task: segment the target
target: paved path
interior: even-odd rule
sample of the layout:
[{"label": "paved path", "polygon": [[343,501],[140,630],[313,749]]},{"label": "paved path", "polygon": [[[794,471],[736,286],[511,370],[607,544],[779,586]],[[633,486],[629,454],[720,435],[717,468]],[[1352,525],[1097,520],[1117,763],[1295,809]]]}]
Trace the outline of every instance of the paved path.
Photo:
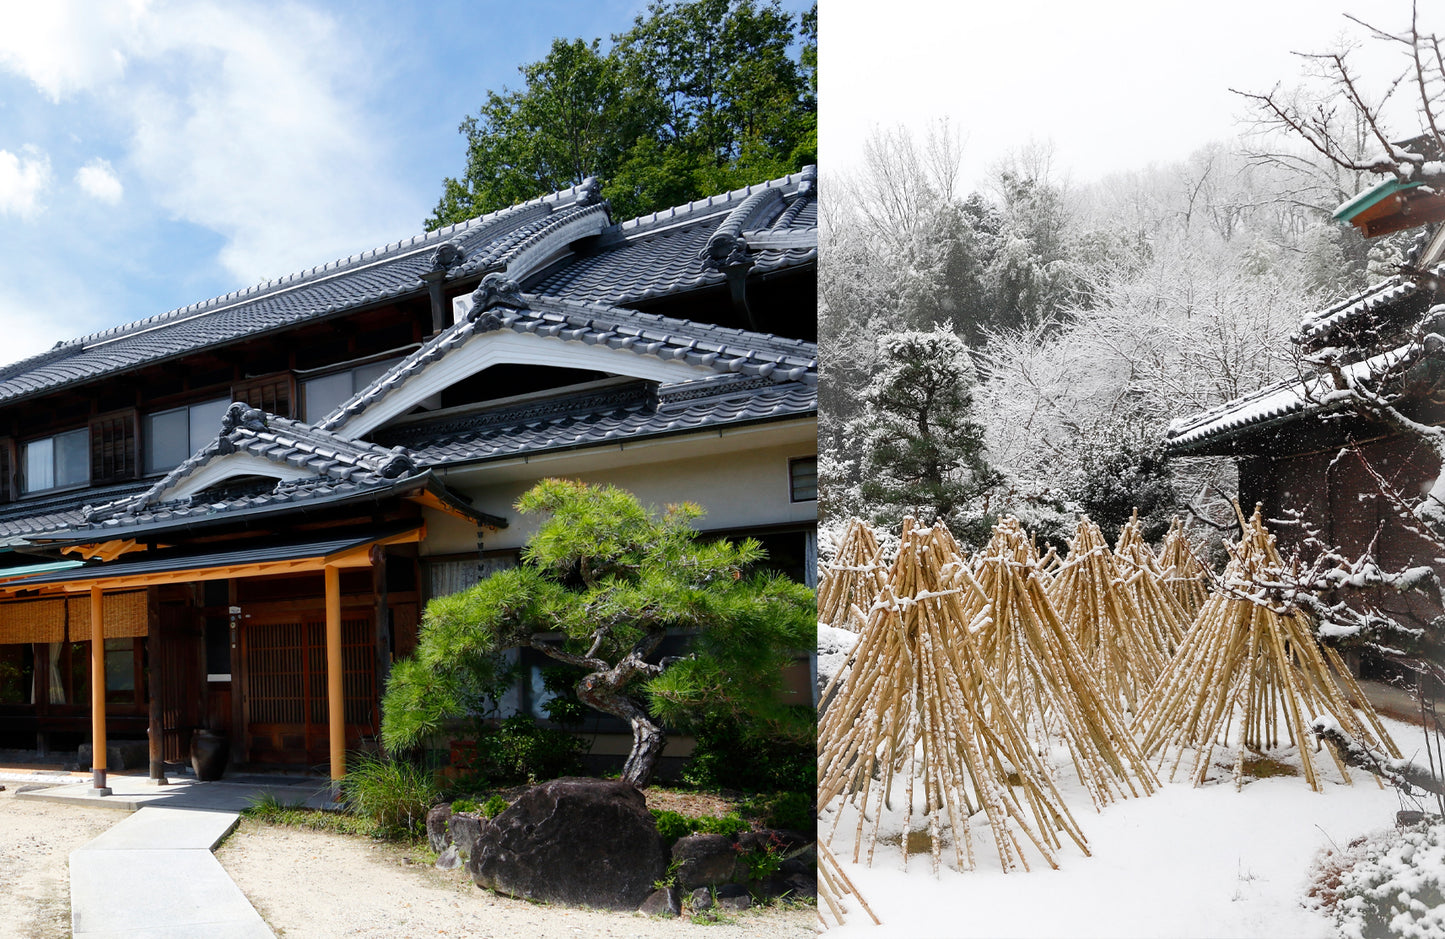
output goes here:
[{"label": "paved path", "polygon": [[315,807],[324,804],[323,781],[244,776],[206,784],[183,780],[157,787],[142,776],[110,775],[108,782],[115,794],[102,798],[89,795],[89,781],[17,793],[16,798],[110,807],[132,812],[117,824],[70,855],[72,932],[79,939],[206,936],[210,939],[250,939],[274,935],[211,853],[239,822],[239,813],[259,791],[272,790],[283,802],[304,802]]}]

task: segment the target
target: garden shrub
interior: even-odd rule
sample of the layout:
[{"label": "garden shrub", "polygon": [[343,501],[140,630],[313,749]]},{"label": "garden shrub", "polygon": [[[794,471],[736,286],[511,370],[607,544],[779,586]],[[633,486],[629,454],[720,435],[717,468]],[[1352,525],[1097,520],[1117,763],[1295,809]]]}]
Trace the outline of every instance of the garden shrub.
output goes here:
[{"label": "garden shrub", "polygon": [[494,794],[481,806],[480,811],[486,818],[490,819],[494,818],[509,807],[510,803],[505,798],[499,794]]},{"label": "garden shrub", "polygon": [[1422,824],[1401,830],[1392,829],[1368,839],[1360,838],[1342,852],[1330,852],[1318,863],[1310,896],[1314,904],[1333,919],[1340,935],[1346,939],[1408,939],[1445,934],[1445,822],[1431,825]]},{"label": "garden shrub", "polygon": [[[716,789],[733,789],[756,792],[786,791],[812,793],[817,790],[815,739],[793,737],[786,734],[769,734],[764,727],[750,727],[728,716],[712,715],[690,727],[696,739],[695,751],[681,774],[683,781],[697,788]],[[815,734],[816,720],[812,708],[796,708],[800,722],[805,719]]]},{"label": "garden shrub", "polygon": [[498,727],[484,729],[477,741],[474,771],[494,783],[537,782],[570,775],[580,775],[583,770],[582,757],[589,747],[584,740],[563,730],[542,727],[525,714],[504,719]]},{"label": "garden shrub", "polygon": [[785,792],[752,797],[744,805],[745,810],[758,818],[763,827],[799,831],[812,831],[816,825],[815,795],[803,792]]},{"label": "garden shrub", "polygon": [[386,837],[416,836],[424,831],[427,811],[441,799],[432,772],[409,763],[371,754],[357,754],[352,757],[349,771],[341,781],[342,796],[350,811],[375,821],[379,835]]}]

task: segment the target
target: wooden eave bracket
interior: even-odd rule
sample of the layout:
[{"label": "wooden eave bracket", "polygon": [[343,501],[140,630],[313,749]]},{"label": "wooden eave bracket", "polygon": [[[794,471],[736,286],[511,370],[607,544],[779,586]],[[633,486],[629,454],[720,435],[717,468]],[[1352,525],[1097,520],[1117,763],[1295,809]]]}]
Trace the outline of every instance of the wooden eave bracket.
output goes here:
[{"label": "wooden eave bracket", "polygon": [[[61,554],[76,554],[87,560],[99,560],[103,562],[110,562],[128,553],[148,550],[153,546],[138,543],[135,538],[129,539],[117,539],[105,542],[69,546],[61,549]],[[167,544],[157,544],[154,548],[167,548],[172,546]]]}]

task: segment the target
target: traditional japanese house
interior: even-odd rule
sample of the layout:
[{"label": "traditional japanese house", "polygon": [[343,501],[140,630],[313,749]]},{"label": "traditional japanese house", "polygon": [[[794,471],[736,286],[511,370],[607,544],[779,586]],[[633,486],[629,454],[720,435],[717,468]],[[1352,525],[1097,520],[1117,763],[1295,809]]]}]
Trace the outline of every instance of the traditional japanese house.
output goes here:
[{"label": "traditional japanese house", "polygon": [[[1431,427],[1445,422],[1445,311],[1441,280],[1445,272],[1445,226],[1418,236],[1400,273],[1304,319],[1294,337],[1298,375],[1196,415],[1175,420],[1167,434],[1166,449],[1171,456],[1227,456],[1237,459],[1239,500],[1247,507],[1261,502],[1284,550],[1300,544],[1305,525],[1315,530],[1321,540],[1354,559],[1370,549],[1386,571],[1428,564],[1445,576],[1438,549],[1420,537],[1414,524],[1405,524],[1385,492],[1392,489],[1413,507],[1429,492],[1442,471],[1441,460],[1422,438],[1363,412],[1338,390],[1358,386],[1377,392],[1405,417]],[[1383,607],[1423,626],[1443,611],[1422,592],[1381,597]]]},{"label": "traditional japanese house", "polygon": [[[808,580],[814,571],[816,482],[816,185],[814,169],[618,224],[594,182],[284,278],[68,342],[0,370],[0,624],[0,746],[67,748],[94,737],[149,739],[151,762],[183,760],[195,727],[228,734],[235,763],[344,767],[344,752],[377,733],[379,689],[392,660],[412,650],[423,604],[515,561],[536,521],[515,515],[514,499],[538,479],[557,475],[620,484],[654,506],[687,499],[706,507],[705,531],[759,537],[776,567]],[[525,671],[510,706],[535,710],[534,683]]]}]

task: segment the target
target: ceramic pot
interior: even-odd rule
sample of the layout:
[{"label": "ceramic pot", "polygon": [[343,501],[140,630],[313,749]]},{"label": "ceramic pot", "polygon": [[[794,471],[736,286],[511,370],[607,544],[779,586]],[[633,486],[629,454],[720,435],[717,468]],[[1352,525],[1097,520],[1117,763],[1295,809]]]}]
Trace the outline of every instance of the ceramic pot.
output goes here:
[{"label": "ceramic pot", "polygon": [[197,779],[203,781],[217,780],[223,776],[229,755],[229,742],[226,737],[205,729],[197,729],[192,736],[190,752],[192,766]]}]

